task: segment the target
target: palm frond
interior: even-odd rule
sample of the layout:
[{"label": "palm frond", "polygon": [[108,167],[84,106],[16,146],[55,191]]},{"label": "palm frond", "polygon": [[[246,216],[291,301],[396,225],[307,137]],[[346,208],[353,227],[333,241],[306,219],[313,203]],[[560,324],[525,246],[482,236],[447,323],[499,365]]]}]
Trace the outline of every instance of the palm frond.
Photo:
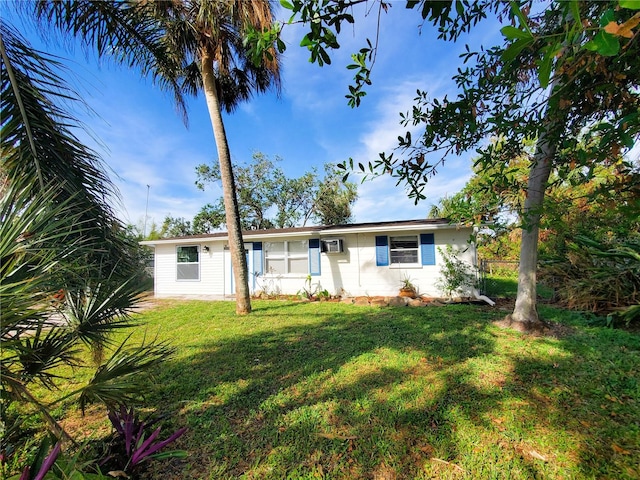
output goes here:
[{"label": "palm frond", "polygon": [[[41,191],[37,178],[40,170],[46,186],[55,186],[55,195],[49,205],[55,205],[71,200],[82,228],[76,233],[80,237],[94,239],[100,247],[86,251],[76,267],[92,265],[85,273],[92,272],[94,276],[105,276],[116,267],[128,277],[136,268],[122,252],[128,248],[119,232],[123,228],[112,209],[113,199],[118,197],[117,190],[108,177],[97,154],[78,140],[71,130],[83,127],[71,114],[62,108],[63,104],[82,102],[81,98],[67,86],[61,74],[65,70],[59,59],[34,49],[10,26],[4,23],[0,27],[6,54],[2,62],[2,79],[0,87],[2,114],[1,146],[3,159],[2,171],[7,183],[20,188],[29,186],[34,194]],[[35,152],[28,138],[34,138]],[[9,65],[13,74],[11,78],[7,73]]]},{"label": "palm frond", "polygon": [[167,359],[174,353],[174,349],[168,346],[167,342],[159,342],[155,339],[149,342],[145,340],[138,346],[127,346],[130,335],[116,350],[110,358],[102,365],[98,369],[88,385],[81,390],[78,402],[83,411],[88,403],[101,402],[110,407],[138,402],[151,383],[145,374],[150,368],[158,365]]},{"label": "palm frond", "polygon": [[76,337],[89,346],[97,348],[101,348],[112,344],[111,335],[118,329],[131,327],[135,325],[130,315],[133,308],[139,300],[142,290],[135,277],[124,282],[113,290],[99,284],[93,287],[88,284],[86,288],[68,291],[65,299],[64,308],[60,311],[66,318]]},{"label": "palm frond", "polygon": [[[34,193],[40,190],[34,180],[38,178],[36,158],[46,186],[55,181],[59,189],[58,198],[64,200],[76,194],[76,202],[84,200],[87,206],[94,205],[103,216],[111,213],[111,206],[106,200],[106,196],[115,194],[115,190],[101,166],[97,155],[81,143],[71,132],[70,128],[81,126],[76,119],[59,106],[65,102],[72,101],[81,102],[80,97],[68,87],[59,73],[65,69],[57,58],[33,48],[12,28],[4,22],[0,27],[6,54],[3,58],[1,93],[2,97],[2,140],[3,170],[9,183],[16,185],[32,184]],[[7,74],[9,67],[13,73],[12,78]]]},{"label": "palm frond", "polygon": [[201,50],[205,48],[214,53],[214,70],[218,87],[218,97],[223,108],[228,112],[234,111],[239,104],[251,98],[252,93],[261,93],[273,88],[279,94],[281,86],[279,57],[274,47],[256,64],[245,41],[248,31],[261,31],[270,27],[273,19],[271,2],[248,2],[235,0],[224,2],[197,1],[157,2],[144,2],[143,13],[154,20],[165,31],[161,40],[165,48],[180,65],[179,75],[180,87],[186,95],[195,95],[203,89],[199,63],[201,59]]},{"label": "palm frond", "polygon": [[19,337],[23,331],[36,328],[46,321],[49,308],[48,298],[51,294],[50,273],[67,258],[80,250],[84,245],[82,240],[76,235],[82,227],[82,223],[78,221],[78,213],[72,212],[68,201],[51,207],[55,193],[51,189],[35,198],[28,187],[18,188],[13,185],[7,185],[0,199],[0,299],[2,305],[2,321],[0,327],[0,337],[4,343],[7,339]]},{"label": "palm frond", "polygon": [[92,50],[100,57],[131,68],[138,68],[143,76],[149,77],[159,86],[173,95],[176,106],[186,124],[187,118],[186,104],[179,81],[179,65],[166,49],[162,41],[164,32],[160,25],[147,12],[149,5],[164,2],[141,2],[114,0],[102,0],[98,2],[91,2],[83,0],[61,0],[53,2],[48,0],[37,0],[34,8],[30,5],[25,5],[22,10],[28,14],[34,14],[45,33],[49,34],[52,27],[65,34],[69,34],[79,39],[87,50]]},{"label": "palm frond", "polygon": [[51,390],[56,388],[55,379],[63,378],[52,372],[62,365],[75,366],[79,364],[77,357],[80,352],[72,335],[63,327],[53,327],[40,325],[38,329],[14,344],[14,349],[17,355],[17,361],[14,366],[19,366],[19,373],[26,382],[37,380],[46,388]]}]

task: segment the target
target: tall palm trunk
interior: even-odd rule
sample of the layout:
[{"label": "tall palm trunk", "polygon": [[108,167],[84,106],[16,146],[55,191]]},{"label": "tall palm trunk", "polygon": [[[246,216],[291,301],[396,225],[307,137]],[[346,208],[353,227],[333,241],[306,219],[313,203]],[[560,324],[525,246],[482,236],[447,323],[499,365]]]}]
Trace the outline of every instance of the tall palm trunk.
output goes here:
[{"label": "tall palm trunk", "polygon": [[217,90],[217,84],[213,69],[213,54],[203,47],[201,61],[203,86],[216,144],[220,168],[220,173],[222,185],[231,260],[234,274],[236,294],[236,314],[247,314],[251,312],[250,294],[248,282],[248,270],[241,228],[240,218],[229,148],[223,121]]}]

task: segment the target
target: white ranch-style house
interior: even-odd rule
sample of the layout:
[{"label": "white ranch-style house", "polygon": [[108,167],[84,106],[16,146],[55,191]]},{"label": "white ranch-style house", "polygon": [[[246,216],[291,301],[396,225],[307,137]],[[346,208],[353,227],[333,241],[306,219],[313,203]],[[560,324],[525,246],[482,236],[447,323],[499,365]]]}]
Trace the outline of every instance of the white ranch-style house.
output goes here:
[{"label": "white ranch-style house", "polygon": [[[469,242],[473,228],[452,224],[442,219],[415,220],[245,231],[243,235],[250,275],[249,287],[253,293],[264,292],[270,294],[295,294],[302,289],[310,276],[312,286],[333,295],[352,296],[396,296],[404,279],[409,279],[421,295],[437,297],[444,294],[438,287],[442,257],[439,249],[450,245],[459,253],[457,257],[472,266],[476,265],[476,246]],[[234,294],[235,288],[226,232],[140,242],[155,249],[154,276],[155,297],[196,296],[226,296]]]}]

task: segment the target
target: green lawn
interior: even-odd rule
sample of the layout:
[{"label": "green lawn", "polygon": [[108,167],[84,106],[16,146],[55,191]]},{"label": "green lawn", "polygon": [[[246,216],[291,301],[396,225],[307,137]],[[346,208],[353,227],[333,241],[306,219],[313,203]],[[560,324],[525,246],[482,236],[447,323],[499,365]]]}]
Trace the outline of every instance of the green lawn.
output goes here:
[{"label": "green lawn", "polygon": [[[517,275],[512,277],[493,275],[488,275],[484,280],[484,293],[491,298],[515,298],[517,294],[518,283],[517,280]],[[542,284],[538,284],[537,289],[538,296],[543,299],[550,299],[553,295],[553,290],[550,288]]]},{"label": "green lawn", "polygon": [[172,427],[187,425],[191,430],[174,445],[189,452],[189,457],[155,463],[149,478],[344,479],[494,478],[517,479],[546,478],[640,478],[640,337],[627,332],[588,326],[580,315],[542,307],[543,318],[568,325],[562,338],[534,338],[498,328],[491,323],[506,313],[489,307],[461,306],[380,309],[331,303],[254,302],[254,314],[236,318],[233,302],[168,302],[139,316],[147,335],[158,333],[177,347],[177,353],[154,377],[154,392],[146,404],[161,413],[173,412]]}]

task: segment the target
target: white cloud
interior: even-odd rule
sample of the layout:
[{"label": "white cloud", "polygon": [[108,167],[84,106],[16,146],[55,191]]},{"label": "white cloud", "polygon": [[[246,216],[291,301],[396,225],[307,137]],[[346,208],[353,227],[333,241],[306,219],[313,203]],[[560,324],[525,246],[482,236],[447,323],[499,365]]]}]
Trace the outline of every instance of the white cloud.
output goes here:
[{"label": "white cloud", "polygon": [[[396,185],[397,179],[385,175],[358,185],[359,197],[354,207],[354,212],[357,222],[393,220],[426,217],[431,206],[444,196],[457,193],[471,176],[471,162],[466,158],[449,158],[445,165],[438,167],[437,174],[430,178],[423,193],[427,198],[415,205],[405,184]],[[416,89],[429,89],[433,96],[441,96],[445,84],[444,79],[433,76],[425,76],[418,80],[414,79],[383,89],[379,102],[373,109],[376,115],[366,124],[366,129],[360,136],[360,148],[353,157],[355,163],[361,162],[366,165],[370,161],[377,159],[380,152],[391,153],[398,143],[397,137],[409,130],[416,136],[424,127],[424,125],[403,127],[399,123],[399,112],[411,111]]]},{"label": "white cloud", "polygon": [[[377,16],[375,11],[364,17],[355,11],[356,27],[344,24],[340,39],[341,49],[331,52],[333,64],[322,68],[308,62],[309,51],[298,46],[307,26],[286,25],[282,35],[288,47],[283,59],[283,89],[281,102],[253,101],[241,105],[237,112],[225,119],[235,161],[245,159],[245,152],[262,151],[272,156],[283,155],[285,160],[282,166],[288,174],[352,157],[357,162],[365,163],[378,157],[379,151],[390,153],[407,129],[399,124],[399,112],[410,111],[417,89],[428,90],[431,96],[442,96],[451,85],[450,77],[458,62],[452,59],[461,47],[435,41],[435,35],[418,36],[419,14],[393,3],[390,13],[382,16],[379,53],[372,74],[373,85],[367,88],[367,95],[358,109],[350,109],[344,96],[355,72],[344,67],[351,62],[350,55],[376,36]],[[194,100],[190,106],[190,130],[186,129],[175,111],[172,100],[138,79],[136,72],[97,71],[87,64],[101,84],[99,91],[88,97],[99,117],[87,121],[108,150],[97,148],[117,177],[111,175],[121,192],[122,206],[117,208],[123,221],[135,223],[144,218],[149,184],[148,224],[153,220],[159,224],[167,214],[191,219],[205,203],[215,201],[221,194],[219,186],[210,185],[204,193],[194,187],[196,165],[216,160],[215,145],[203,97]],[[460,189],[470,174],[470,161],[461,159],[451,159],[429,182],[425,191],[429,199],[416,207],[402,186],[395,187],[395,180],[387,176],[359,185],[360,197],[355,207],[356,221],[370,221],[425,217],[431,203]],[[288,18],[290,12],[282,11],[277,18]]]},{"label": "white cloud", "polygon": [[199,192],[194,185],[196,179],[195,168],[198,164],[209,162],[214,155],[215,144],[201,139],[197,131],[187,130],[168,102],[155,98],[153,103],[129,103],[126,98],[120,98],[120,91],[112,88],[106,95],[113,101],[109,104],[98,98],[94,103],[94,108],[99,116],[83,121],[91,125],[92,131],[99,139],[99,144],[87,134],[80,133],[79,137],[100,154],[109,174],[120,193],[120,201],[114,200],[114,210],[123,221],[134,224],[143,221],[147,205],[147,185],[150,185],[149,193],[148,222],[161,223],[166,214],[190,219],[199,211],[200,207],[219,194],[219,188],[212,185],[207,192]]}]

